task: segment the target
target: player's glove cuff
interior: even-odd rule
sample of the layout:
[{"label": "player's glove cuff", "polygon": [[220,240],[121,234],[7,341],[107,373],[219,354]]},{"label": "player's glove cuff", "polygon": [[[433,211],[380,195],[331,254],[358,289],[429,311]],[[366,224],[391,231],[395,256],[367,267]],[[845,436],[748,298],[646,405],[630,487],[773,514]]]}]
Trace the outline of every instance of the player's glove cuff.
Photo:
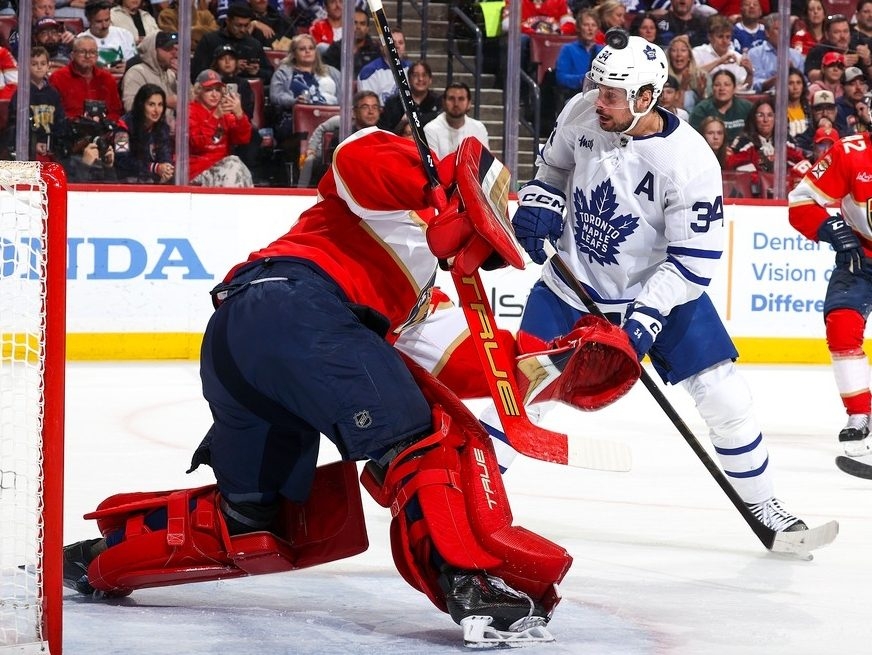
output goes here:
[{"label": "player's glove cuff", "polygon": [[654,341],[661,331],[666,319],[655,309],[641,305],[631,305],[622,327],[627,334],[640,362],[652,346]]},{"label": "player's glove cuff", "polygon": [[818,239],[831,244],[836,253],[836,267],[853,273],[859,273],[862,269],[865,253],[857,235],[839,213],[827,219],[820,227],[818,231]]}]

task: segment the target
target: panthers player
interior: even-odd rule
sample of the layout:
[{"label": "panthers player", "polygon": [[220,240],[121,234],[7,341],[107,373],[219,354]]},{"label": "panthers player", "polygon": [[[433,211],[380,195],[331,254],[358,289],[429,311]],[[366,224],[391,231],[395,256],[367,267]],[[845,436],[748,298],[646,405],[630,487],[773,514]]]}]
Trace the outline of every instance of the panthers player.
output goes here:
[{"label": "panthers player", "polygon": [[[702,137],[686,123],[655,105],[668,75],[666,56],[658,46],[619,30],[610,30],[606,47],[595,57],[581,93],[568,102],[538,160],[537,177],[522,188],[513,224],[520,243],[536,263],[545,263],[544,239],[550,240],[595,302],[612,322],[622,324],[641,360],[647,353],[664,382],[682,385],[689,392],[706,423],[724,472],[758,519],[774,530],[807,530],[805,523],[784,509],[774,495],[767,450],[753,412],[750,391],[734,365],[737,352],[705,290],[721,257],[724,225],[720,166]],[[567,333],[584,313],[584,305],[549,263],[545,265],[541,280],[533,287],[523,314],[518,343],[522,351],[538,350],[559,335]]]}]

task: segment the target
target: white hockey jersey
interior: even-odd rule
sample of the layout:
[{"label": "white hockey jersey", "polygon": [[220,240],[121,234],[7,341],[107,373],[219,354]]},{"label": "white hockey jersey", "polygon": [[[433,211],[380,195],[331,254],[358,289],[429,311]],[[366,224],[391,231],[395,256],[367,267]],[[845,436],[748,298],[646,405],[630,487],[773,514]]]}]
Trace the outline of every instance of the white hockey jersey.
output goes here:
[{"label": "white hockey jersey", "polygon": [[[540,153],[536,178],[566,192],[566,218],[564,231],[557,245],[558,251],[604,312],[622,312],[633,299],[667,316],[672,308],[699,297],[710,282],[723,250],[724,226],[721,171],[716,158],[702,136],[688,124],[657,108],[664,120],[665,130],[655,135],[637,138],[601,130],[590,93],[573,97],[558,117],[556,128]],[[574,294],[559,278],[552,265],[546,264],[542,280],[569,305],[584,309]]]}]

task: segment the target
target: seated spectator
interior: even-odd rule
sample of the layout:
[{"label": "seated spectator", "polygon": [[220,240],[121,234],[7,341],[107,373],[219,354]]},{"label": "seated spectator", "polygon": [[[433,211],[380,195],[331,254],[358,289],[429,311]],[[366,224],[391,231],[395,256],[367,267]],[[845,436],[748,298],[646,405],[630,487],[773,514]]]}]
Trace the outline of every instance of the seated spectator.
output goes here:
[{"label": "seated spectator", "polygon": [[[521,30],[523,34],[544,33],[571,35],[575,33],[574,19],[571,13],[570,8],[566,0],[543,0],[539,3],[535,0],[521,0]],[[502,33],[507,33],[509,29],[509,7],[512,0],[507,0],[503,11],[502,22]]]},{"label": "seated spectator", "polygon": [[807,130],[811,122],[811,108],[809,99],[807,83],[803,74],[799,69],[791,67],[788,72],[788,82],[787,86],[788,94],[787,110],[788,126],[788,134],[791,139],[795,139]]},{"label": "seated spectator", "polygon": [[660,18],[658,24],[660,35],[659,45],[665,48],[678,36],[682,35],[687,37],[690,48],[704,44],[706,40],[706,23],[704,18],[694,14],[694,0],[672,0],[665,15]]},{"label": "seated spectator", "polygon": [[325,17],[314,21],[309,28],[309,32],[315,40],[319,52],[323,54],[332,43],[342,38],[343,13],[343,4],[342,0],[324,0],[324,6],[326,13]]},{"label": "seated spectator", "polygon": [[660,95],[657,100],[657,104],[666,110],[674,114],[679,118],[687,122],[689,121],[689,114],[684,108],[678,105],[678,94],[679,86],[678,82],[674,77],[670,75],[665,82]]},{"label": "seated spectator", "polygon": [[837,52],[829,52],[823,56],[821,63],[821,74],[818,80],[808,85],[808,98],[811,99],[817,91],[825,90],[831,92],[835,98],[841,97],[843,90],[841,82],[846,67],[844,54]]},{"label": "seated spectator", "polygon": [[198,73],[194,88],[194,99],[189,106],[189,149],[190,183],[197,186],[238,188],[253,186],[251,173],[239,157],[231,154],[232,147],[246,143],[251,137],[251,124],[244,112],[238,94],[227,94],[219,74],[213,70],[207,69]]},{"label": "seated spectator", "polygon": [[764,14],[761,4],[761,0],[742,0],[740,7],[740,20],[735,23],[733,29],[733,49],[744,55],[753,47],[763,43],[765,39],[765,29],[760,19]]},{"label": "seated spectator", "polygon": [[[65,117],[60,95],[56,89],[48,84],[47,80],[50,68],[48,52],[42,46],[34,46],[31,50],[29,71],[30,75],[30,118],[29,159],[40,161],[57,161],[56,151],[57,143],[65,137]],[[6,142],[10,152],[14,152],[16,145],[16,129],[17,121],[11,121],[6,136]],[[17,107],[17,89],[10,101],[10,107]]]},{"label": "seated spectator", "polygon": [[[193,0],[194,7],[191,18],[191,33],[190,46],[192,55],[196,53],[199,43],[206,34],[213,32],[217,32],[220,28],[215,16],[209,9],[209,0]],[[166,32],[178,32],[178,13],[174,1],[160,4],[156,14],[156,18],[159,29]],[[152,8],[155,9],[155,2],[152,0]]]},{"label": "seated spectator", "polygon": [[703,118],[712,115],[719,117],[723,122],[726,128],[726,137],[729,144],[743,130],[749,113],[752,107],[750,102],[742,98],[736,97],[736,83],[733,74],[727,70],[722,70],[715,73],[712,83],[712,96],[697,103],[690,115],[690,124],[699,131]]},{"label": "seated spectator", "polygon": [[413,140],[413,132],[412,127],[408,119],[404,116],[397,125],[393,131],[396,135]]},{"label": "seated spectator", "polygon": [[[334,115],[324,121],[313,130],[308,140],[304,163],[301,168],[300,176],[296,186],[301,187],[316,186],[332,161],[332,154],[339,142],[340,116]],[[375,92],[364,90],[356,92],[353,98],[352,121],[352,132],[377,125],[381,112],[381,107],[378,96]],[[327,147],[325,143],[329,134],[331,147]]]},{"label": "seated spectator", "polygon": [[838,132],[845,136],[856,133],[869,131],[872,120],[866,98],[868,87],[862,71],[856,67],[850,67],[845,70],[842,80],[843,94],[835,100],[837,112],[835,123],[835,127]]},{"label": "seated spectator", "polygon": [[116,80],[108,70],[96,66],[98,54],[97,43],[91,35],[81,35],[74,40],[71,63],[53,72],[50,78],[50,84],[60,92],[65,114],[69,118],[81,117],[85,113],[85,100],[97,100],[104,103],[108,120],[116,122],[122,114],[122,105]]},{"label": "seated spectator", "polygon": [[593,12],[588,9],[583,9],[576,14],[577,40],[562,46],[559,52],[555,65],[555,71],[557,83],[564,91],[567,97],[580,91],[586,75],[589,70],[594,57],[599,53],[603,46],[595,42],[599,27]]},{"label": "seated spectator", "polygon": [[834,95],[828,91],[819,91],[814,94],[811,106],[811,119],[806,130],[795,137],[794,141],[797,146],[804,151],[810,160],[813,156],[814,145],[813,140],[814,136],[820,128],[834,129],[837,112]]},{"label": "seated spectator", "polygon": [[316,49],[313,37],[309,34],[298,34],[293,39],[289,53],[276,70],[270,88],[270,103],[281,114],[275,126],[275,137],[280,141],[284,141],[294,133],[292,111],[295,103],[330,105],[336,105],[341,92],[341,82],[339,70],[323,63]]},{"label": "seated spectator", "polygon": [[626,5],[620,0],[601,0],[593,9],[599,28],[598,32],[595,37],[595,41],[600,45],[605,45],[605,34],[610,29],[614,27],[625,29]]},{"label": "seated spectator", "polygon": [[427,143],[440,160],[456,150],[462,140],[469,136],[477,138],[485,147],[489,149],[489,140],[487,130],[483,123],[466,115],[471,106],[471,91],[465,83],[454,83],[448,85],[443,94],[443,112],[423,127]]},{"label": "seated spectator", "polygon": [[[50,73],[66,65],[71,61],[72,43],[75,37],[62,26],[59,22],[52,18],[42,18],[35,24],[33,35],[33,45],[38,45],[44,47],[48,53]],[[69,38],[69,43],[64,43],[65,38]]]},{"label": "seated spectator", "polygon": [[191,63],[192,80],[201,72],[209,68],[215,51],[219,46],[228,44],[234,47],[239,56],[240,76],[248,78],[261,78],[265,89],[269,86],[273,68],[267,59],[261,43],[250,35],[253,12],[248,4],[231,4],[228,9],[226,21],[222,29],[205,33],[197,45]]},{"label": "seated spectator", "polygon": [[[398,91],[391,68],[387,60],[387,55],[383,52],[383,56],[363,66],[357,78],[357,89],[372,91],[378,95],[382,106],[389,97]],[[409,60],[405,56],[406,52],[405,37],[401,31],[394,29],[391,33],[402,68],[407,72],[410,64]]]},{"label": "seated spectator", "polygon": [[726,69],[731,71],[736,79],[738,90],[748,89],[754,73],[750,60],[732,48],[732,32],[733,24],[724,16],[715,13],[707,19],[708,32],[708,43],[693,48],[692,52],[697,68],[710,76],[717,70]]},{"label": "seated spectator", "polygon": [[820,80],[822,73],[822,60],[825,55],[832,52],[841,53],[846,57],[844,63],[846,67],[859,66],[860,59],[857,53],[850,49],[851,37],[849,18],[841,14],[835,14],[827,17],[824,24],[824,39],[817,45],[812,47],[805,59],[803,69],[810,84]]},{"label": "seated spectator", "polygon": [[669,66],[669,73],[679,81],[678,102],[677,103],[690,113],[699,101],[706,97],[706,92],[709,82],[709,76],[703,71],[699,70],[693,57],[690,39],[685,35],[677,35],[665,50]]},{"label": "seated spectator", "polygon": [[[741,19],[741,8],[742,4],[741,0],[707,0],[704,5],[713,13],[719,14],[729,19],[733,24]],[[774,10],[777,11],[777,6],[772,6],[769,0],[760,0],[760,6],[763,16]],[[694,11],[698,11],[701,7],[697,7]]]},{"label": "seated spectator", "polygon": [[637,13],[634,17],[630,25],[629,31],[631,35],[639,36],[654,44],[659,43],[659,29],[656,16],[652,13],[646,12],[644,13]]},{"label": "seated spectator", "polygon": [[110,9],[110,18],[112,26],[127,30],[133,38],[136,45],[140,43],[144,37],[159,30],[156,20],[150,13],[141,8],[143,0],[120,0],[119,4]]},{"label": "seated spectator", "polygon": [[247,0],[253,13],[251,36],[260,42],[263,48],[287,51],[290,46],[290,41],[295,33],[295,29],[290,20],[278,9],[270,4],[269,0]]},{"label": "seated spectator", "polygon": [[17,89],[18,83],[18,65],[16,60],[7,48],[0,46],[0,100],[10,99]]},{"label": "seated spectator", "polygon": [[[433,76],[431,68],[426,61],[421,60],[414,63],[409,67],[408,78],[411,92],[412,106],[417,112],[422,125],[425,125],[438,115],[441,109],[441,99],[431,89]],[[397,127],[405,118],[405,111],[399,93],[395,93],[386,100],[378,124],[380,128],[389,131],[396,131]]]},{"label": "seated spectator", "polygon": [[699,130],[716,156],[722,169],[726,167],[726,161],[727,153],[726,128],[722,119],[713,115],[704,118],[700,124]]},{"label": "seated spectator", "polygon": [[806,57],[812,48],[824,40],[824,25],[827,13],[821,0],[808,0],[804,15],[796,20],[793,25],[793,31],[790,42],[790,47],[799,51]]},{"label": "seated spectator", "polygon": [[[365,11],[357,9],[354,13],[353,32],[353,74],[356,79],[365,65],[380,58],[382,54],[381,46],[371,37],[370,32],[369,14]],[[340,71],[342,63],[341,58],[342,39],[337,39],[324,52],[323,59],[324,63]]]},{"label": "seated spectator", "polygon": [[175,110],[177,105],[178,85],[177,77],[178,59],[178,34],[159,31],[145,37],[139,46],[140,62],[130,67],[122,79],[122,101],[126,111],[132,111],[134,100],[140,87],[148,83],[158,85],[164,92],[163,102],[166,110],[166,119],[171,128],[175,125]]},{"label": "seated spectator", "polygon": [[[777,80],[778,70],[778,46],[780,39],[780,18],[778,13],[766,15],[764,20],[765,36],[765,41],[749,50],[747,56],[753,68],[753,80],[752,89],[757,93],[768,92],[772,90]],[[797,50],[789,49],[787,53],[789,65],[802,70],[805,62],[803,57]]]},{"label": "seated spectator", "polygon": [[173,163],[173,149],[174,144],[166,118],[166,96],[163,88],[154,84],[147,83],[139,87],[133,101],[131,110],[123,116],[119,124],[120,130],[115,136],[114,146],[115,154],[115,166],[118,180],[130,183],[165,184],[173,181],[175,170]]},{"label": "seated spectator", "polygon": [[[744,129],[731,143],[727,158],[727,169],[747,172],[768,173],[774,172],[775,156],[774,140],[775,118],[774,100],[765,97],[754,103],[747,117]],[[792,141],[788,140],[785,152],[788,168],[804,160],[806,155]]]},{"label": "seated spectator", "polygon": [[[55,0],[32,0],[31,26],[35,27],[37,23],[44,18],[55,18],[56,12]],[[15,58],[18,59],[18,45],[20,36],[19,31],[19,24],[10,33],[6,45]],[[61,27],[62,35],[61,42],[69,49],[76,34]],[[31,45],[37,45],[35,37]],[[50,57],[53,54],[50,49]]]},{"label": "seated spectator", "polygon": [[108,0],[89,0],[85,8],[85,12],[89,23],[89,29],[82,34],[93,36],[98,46],[98,58],[97,65],[119,75],[124,73],[126,66],[126,62],[137,54],[133,36],[125,29],[111,25],[110,12],[113,4]]}]

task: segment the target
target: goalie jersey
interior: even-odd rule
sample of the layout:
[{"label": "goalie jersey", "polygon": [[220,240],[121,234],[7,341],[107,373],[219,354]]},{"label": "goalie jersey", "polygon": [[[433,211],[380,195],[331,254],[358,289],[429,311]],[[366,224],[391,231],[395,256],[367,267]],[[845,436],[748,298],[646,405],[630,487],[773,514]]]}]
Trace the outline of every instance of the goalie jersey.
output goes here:
[{"label": "goalie jersey", "polygon": [[[565,228],[557,245],[564,259],[604,312],[623,312],[627,304],[634,300],[667,315],[673,307],[698,298],[708,286],[722,253],[724,233],[721,170],[716,158],[702,136],[688,124],[657,108],[665,127],[661,133],[637,138],[601,130],[590,93],[573,96],[558,118],[557,124],[538,159],[538,179],[566,192]],[[574,293],[562,281],[551,265],[546,264],[542,280],[567,303],[583,311]],[[683,142],[680,152],[694,151],[698,155],[689,161],[675,161],[674,144]]]}]

